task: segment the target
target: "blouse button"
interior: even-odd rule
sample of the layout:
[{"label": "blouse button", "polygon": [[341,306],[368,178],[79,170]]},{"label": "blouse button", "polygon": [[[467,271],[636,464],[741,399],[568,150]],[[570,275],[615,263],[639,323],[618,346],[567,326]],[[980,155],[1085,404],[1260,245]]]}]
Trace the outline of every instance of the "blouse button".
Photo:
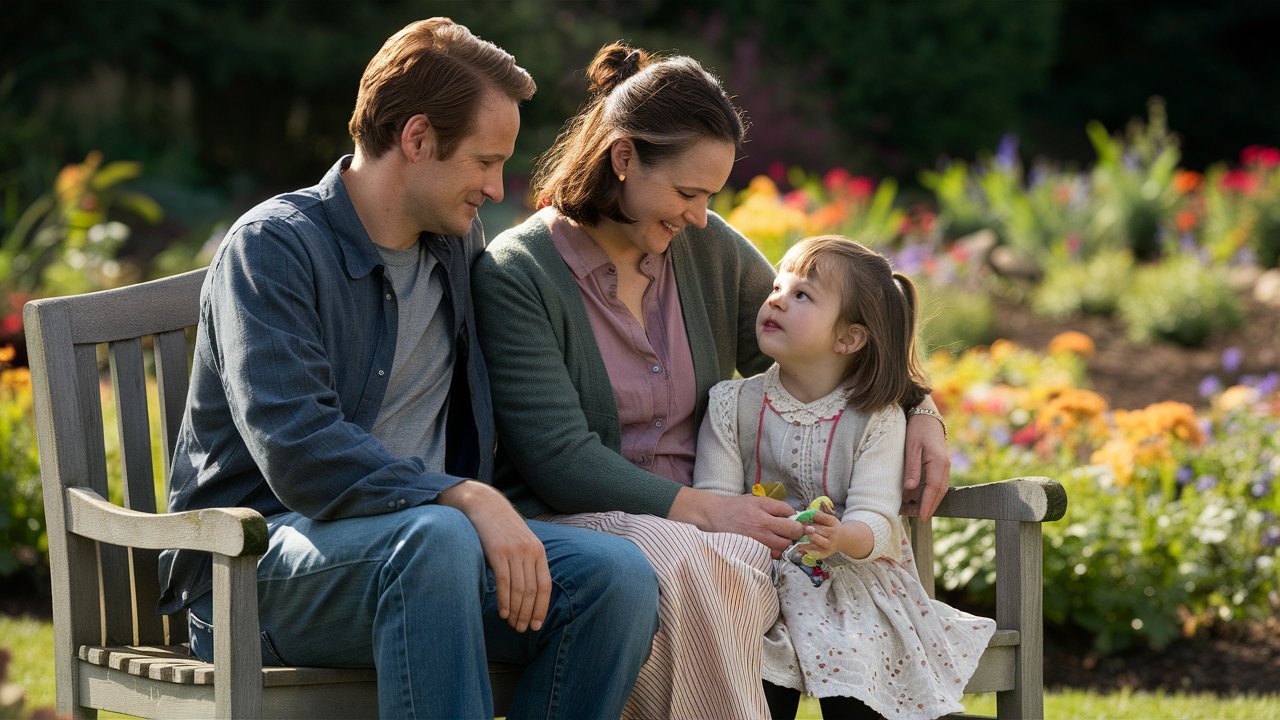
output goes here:
[{"label": "blouse button", "polygon": [[655,374],[660,373],[661,370],[659,365],[655,365],[651,367],[651,372]]},{"label": "blouse button", "polygon": [[380,376],[384,376],[385,374],[385,370],[379,369],[376,373]]},{"label": "blouse button", "polygon": [[658,420],[656,421],[655,422],[655,427],[660,428],[664,427],[663,426],[663,422],[662,420]]}]

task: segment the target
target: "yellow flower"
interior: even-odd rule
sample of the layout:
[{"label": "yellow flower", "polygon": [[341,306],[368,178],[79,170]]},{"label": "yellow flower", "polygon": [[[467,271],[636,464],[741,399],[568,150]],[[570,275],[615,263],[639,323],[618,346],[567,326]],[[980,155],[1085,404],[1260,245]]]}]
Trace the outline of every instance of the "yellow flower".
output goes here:
[{"label": "yellow flower", "polygon": [[1090,459],[1090,463],[1106,465],[1110,467],[1118,485],[1127,486],[1131,481],[1134,473],[1135,461],[1132,450],[1128,444],[1119,440],[1111,440],[1093,452]]},{"label": "yellow flower", "polygon": [[1011,341],[1003,339],[998,339],[990,345],[990,356],[993,361],[999,362],[1005,360],[1016,352],[1020,348],[1017,344]]},{"label": "yellow flower", "polygon": [[1227,389],[1214,399],[1213,406],[1216,411],[1224,413],[1229,413],[1253,405],[1259,398],[1258,391],[1252,387],[1240,385],[1236,385]]},{"label": "yellow flower", "polygon": [[4,389],[19,392],[25,392],[31,390],[30,373],[28,368],[13,368],[0,371],[0,389]]},{"label": "yellow flower", "polygon": [[16,355],[16,349],[11,345],[6,345],[0,348],[0,363],[7,363],[12,362]]},{"label": "yellow flower", "polygon": [[1070,353],[1085,358],[1092,357],[1097,347],[1089,336],[1077,331],[1067,331],[1059,334],[1050,341],[1048,348],[1050,354]]}]

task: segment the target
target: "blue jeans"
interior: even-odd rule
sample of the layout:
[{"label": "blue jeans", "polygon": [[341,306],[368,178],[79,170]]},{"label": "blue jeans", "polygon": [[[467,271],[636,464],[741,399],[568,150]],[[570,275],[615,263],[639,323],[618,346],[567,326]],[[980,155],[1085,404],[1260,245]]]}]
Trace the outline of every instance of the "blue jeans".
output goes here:
[{"label": "blue jeans", "polygon": [[[486,661],[494,660],[526,666],[508,717],[619,717],[657,626],[657,586],[652,568],[637,548],[627,541],[586,530],[533,521],[528,524],[545,546],[554,587],[542,631],[518,633],[498,616],[493,574],[487,569],[475,529],[460,511],[439,505],[427,505],[379,516],[318,522],[292,512],[269,517],[270,546],[258,565],[258,589],[264,665],[377,667],[379,712],[382,717],[493,717]],[[192,602],[190,628],[193,653],[206,660],[212,657],[211,594]]]}]

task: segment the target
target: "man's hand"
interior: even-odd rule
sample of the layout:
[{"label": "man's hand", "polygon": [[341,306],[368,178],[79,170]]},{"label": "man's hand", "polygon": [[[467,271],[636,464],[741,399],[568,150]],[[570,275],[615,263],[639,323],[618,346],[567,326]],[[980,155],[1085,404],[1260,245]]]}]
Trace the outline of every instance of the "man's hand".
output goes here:
[{"label": "man's hand", "polygon": [[466,480],[440,493],[438,503],[460,509],[473,524],[479,537],[486,560],[494,573],[499,613],[517,632],[541,629],[548,609],[552,585],[544,546],[525,521],[500,492],[492,487],[473,480]]},{"label": "man's hand", "polygon": [[775,560],[781,556],[781,552],[803,533],[800,523],[789,519],[795,512],[791,506],[781,500],[750,495],[724,496],[690,488],[681,488],[668,515],[669,519],[691,523],[705,531],[714,532],[731,532],[748,536],[769,547]]},{"label": "man's hand", "polygon": [[[902,514],[909,515],[918,514],[921,520],[928,521],[937,509],[949,485],[951,461],[942,424],[935,418],[925,415],[909,415],[907,424],[905,450]],[[927,405],[932,406],[931,400],[926,398]]]}]

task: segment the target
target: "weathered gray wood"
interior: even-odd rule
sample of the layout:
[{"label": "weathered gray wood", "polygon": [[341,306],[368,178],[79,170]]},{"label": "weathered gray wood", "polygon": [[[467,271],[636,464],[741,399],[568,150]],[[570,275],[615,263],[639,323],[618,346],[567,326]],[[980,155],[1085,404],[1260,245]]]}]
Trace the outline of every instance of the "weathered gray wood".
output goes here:
[{"label": "weathered gray wood", "polygon": [[1022,638],[1012,691],[997,693],[997,712],[1000,717],[1043,718],[1043,628],[1042,605],[1043,580],[1042,559],[1042,531],[1039,524],[1000,520],[996,522],[997,568],[997,625],[1020,630]]},{"label": "weathered gray wood", "polygon": [[175,276],[115,289],[78,296],[42,299],[34,302],[49,305],[68,304],[74,306],[74,313],[70,317],[71,342],[78,344],[96,344],[163,333],[195,325],[198,321],[199,292],[206,272],[202,269]]},{"label": "weathered gray wood", "polygon": [[909,541],[911,545],[918,576],[929,598],[935,598],[935,564],[934,560],[931,522],[922,521],[919,517],[908,517],[908,523]]},{"label": "weathered gray wood", "polygon": [[1034,522],[1048,522],[1058,520],[1064,515],[1066,507],[1066,492],[1059,483],[1048,478],[1038,477],[1026,477],[972,486],[949,488],[934,517],[1007,520]]},{"label": "weathered gray wood", "polygon": [[116,506],[91,491],[75,487],[66,489],[67,528],[71,532],[108,543],[153,549],[173,548],[201,550],[234,557],[250,555],[258,556],[265,552],[267,539],[265,521],[258,512],[247,508],[216,508],[159,515],[138,512]]},{"label": "weathered gray wood", "polygon": [[[121,450],[123,497],[125,507],[147,513],[156,513],[156,503],[145,367],[140,338],[110,342],[109,359],[112,387],[116,405],[117,427]],[[156,583],[158,552],[131,548],[127,554],[130,583],[130,614],[134,624],[132,644],[164,642],[165,634],[162,618],[154,612],[158,599],[158,587]]]},{"label": "weathered gray wood", "polygon": [[213,635],[216,672],[214,686],[215,716],[228,719],[259,717],[262,709],[261,648],[257,601],[257,557],[228,557],[224,555],[213,555],[213,627],[220,629]]},{"label": "weathered gray wood", "polygon": [[171,462],[184,412],[189,378],[185,332],[181,329],[158,334],[154,338],[154,353],[159,404],[161,436],[165,445],[163,454],[164,462],[164,490],[166,497],[159,499],[159,506],[167,510],[167,495],[170,489]]}]

